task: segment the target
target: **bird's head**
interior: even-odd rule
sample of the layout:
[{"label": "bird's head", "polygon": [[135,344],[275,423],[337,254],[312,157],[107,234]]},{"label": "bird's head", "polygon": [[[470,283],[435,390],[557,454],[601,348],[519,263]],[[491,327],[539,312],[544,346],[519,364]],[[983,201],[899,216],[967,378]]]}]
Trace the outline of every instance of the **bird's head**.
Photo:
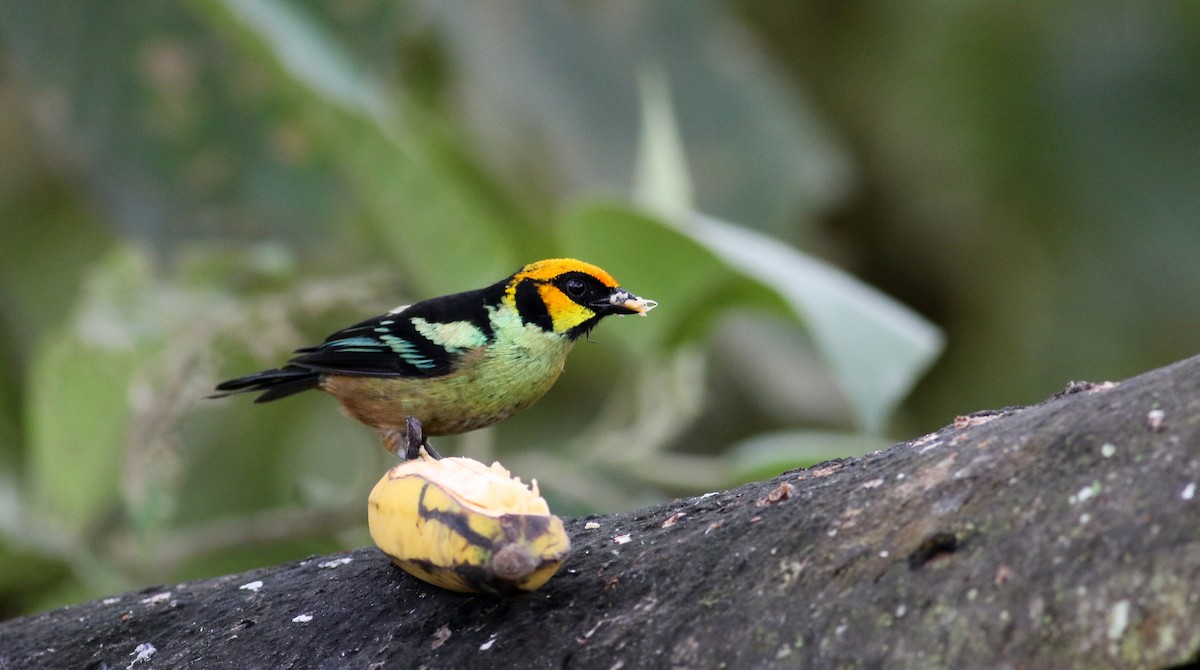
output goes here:
[{"label": "bird's head", "polygon": [[605,316],[612,315],[638,314],[643,316],[657,305],[656,301],[643,299],[620,287],[612,276],[597,266],[574,259],[548,259],[526,265],[507,281],[504,300],[518,312],[524,322],[574,339],[585,334]]}]

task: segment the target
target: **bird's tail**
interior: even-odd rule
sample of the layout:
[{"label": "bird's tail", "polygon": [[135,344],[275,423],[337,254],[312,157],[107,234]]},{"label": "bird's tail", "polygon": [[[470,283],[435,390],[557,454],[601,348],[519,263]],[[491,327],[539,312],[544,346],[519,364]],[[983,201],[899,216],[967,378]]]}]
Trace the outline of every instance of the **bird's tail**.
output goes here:
[{"label": "bird's tail", "polygon": [[235,394],[249,392],[262,392],[253,402],[262,403],[286,397],[318,386],[320,373],[294,365],[289,365],[282,368],[263,371],[223,382],[216,386],[217,393],[208,397],[219,398]]}]

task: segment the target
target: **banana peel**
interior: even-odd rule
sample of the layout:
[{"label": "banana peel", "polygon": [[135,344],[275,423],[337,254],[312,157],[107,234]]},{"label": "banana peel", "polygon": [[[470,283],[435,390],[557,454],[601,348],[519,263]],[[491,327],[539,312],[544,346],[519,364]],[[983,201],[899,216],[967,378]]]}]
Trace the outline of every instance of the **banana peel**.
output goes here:
[{"label": "banana peel", "polygon": [[538,589],[556,572],[568,553],[570,543],[561,519],[551,514],[545,500],[538,493],[535,481],[528,488],[498,463],[489,467],[471,459],[452,457],[436,460],[424,455],[398,464],[383,476],[369,495],[368,520],[370,533],[377,546],[399,567],[426,582],[454,591],[513,595]]}]

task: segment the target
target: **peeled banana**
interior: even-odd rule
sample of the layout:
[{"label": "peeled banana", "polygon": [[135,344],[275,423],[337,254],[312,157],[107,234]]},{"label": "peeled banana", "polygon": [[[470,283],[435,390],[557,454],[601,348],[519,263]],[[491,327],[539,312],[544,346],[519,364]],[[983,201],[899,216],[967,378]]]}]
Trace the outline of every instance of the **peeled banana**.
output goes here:
[{"label": "peeled banana", "polygon": [[370,533],[377,546],[398,566],[424,581],[454,591],[512,595],[537,589],[556,572],[569,551],[569,541],[561,519],[551,514],[545,500],[539,496],[535,481],[529,489],[497,462],[489,467],[471,459],[452,457],[436,460],[424,455],[398,464],[383,476],[369,495],[368,520]]}]

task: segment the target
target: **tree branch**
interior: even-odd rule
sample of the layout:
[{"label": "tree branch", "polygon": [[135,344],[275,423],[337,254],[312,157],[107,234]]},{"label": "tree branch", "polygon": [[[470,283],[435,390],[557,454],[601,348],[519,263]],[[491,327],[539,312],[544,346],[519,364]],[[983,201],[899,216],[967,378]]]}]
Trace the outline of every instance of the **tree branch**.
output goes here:
[{"label": "tree branch", "polygon": [[373,548],[179,585],[166,586],[0,623],[0,668],[19,667],[601,667],[1167,667],[1200,663],[1200,358],[1194,358],[1115,385],[1077,385],[1037,406],[968,415],[935,433],[863,457],[834,461],[759,483],[619,515],[569,521],[573,550],[562,572],[536,593],[511,600],[453,594],[424,584],[393,567]]}]

